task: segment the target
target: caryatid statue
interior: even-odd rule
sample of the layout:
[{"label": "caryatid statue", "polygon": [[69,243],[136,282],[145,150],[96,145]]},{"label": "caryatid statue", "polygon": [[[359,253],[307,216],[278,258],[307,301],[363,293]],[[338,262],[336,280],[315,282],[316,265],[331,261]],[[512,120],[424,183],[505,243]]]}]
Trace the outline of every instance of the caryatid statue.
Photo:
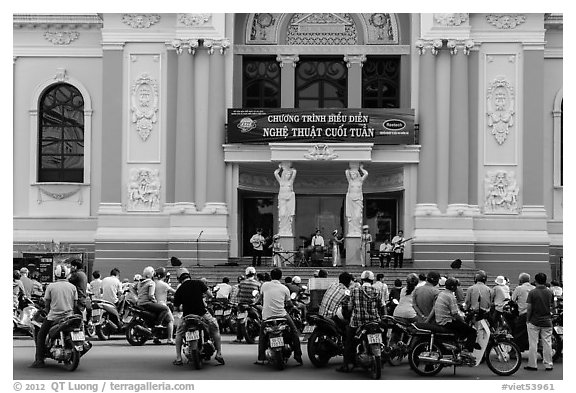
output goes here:
[{"label": "caryatid statue", "polygon": [[292,168],[290,162],[282,162],[274,172],[275,177],[279,184],[278,203],[278,211],[279,229],[278,234],[282,236],[293,236],[292,231],[292,223],[295,212],[295,194],[293,190],[293,183],[297,173],[296,169]]},{"label": "caryatid statue", "polygon": [[348,227],[347,236],[361,236],[361,230],[363,215],[363,198],[362,185],[369,173],[363,168],[363,165],[355,162],[350,164],[350,168],[345,170],[346,177],[348,181],[348,190],[346,196],[346,215],[348,223]]}]

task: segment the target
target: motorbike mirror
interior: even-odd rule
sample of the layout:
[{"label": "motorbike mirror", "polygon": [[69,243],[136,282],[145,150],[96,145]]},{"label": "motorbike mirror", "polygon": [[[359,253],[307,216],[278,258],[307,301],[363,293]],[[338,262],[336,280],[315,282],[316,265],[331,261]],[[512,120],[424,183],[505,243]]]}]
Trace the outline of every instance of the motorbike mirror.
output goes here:
[{"label": "motorbike mirror", "polygon": [[304,291],[308,289],[307,286],[303,285],[302,288]]},{"label": "motorbike mirror", "polygon": [[392,301],[396,306],[397,304],[398,306],[399,302],[398,300],[394,298]]},{"label": "motorbike mirror", "polygon": [[254,297],[258,295],[259,291],[258,293],[258,289],[257,291],[256,289],[252,291],[252,296],[254,296]]},{"label": "motorbike mirror", "polygon": [[350,296],[350,292],[351,293],[349,289],[346,289],[345,291],[345,295],[348,296]]},{"label": "motorbike mirror", "polygon": [[296,299],[297,296],[295,292],[293,292],[290,296],[290,297],[292,300]]}]

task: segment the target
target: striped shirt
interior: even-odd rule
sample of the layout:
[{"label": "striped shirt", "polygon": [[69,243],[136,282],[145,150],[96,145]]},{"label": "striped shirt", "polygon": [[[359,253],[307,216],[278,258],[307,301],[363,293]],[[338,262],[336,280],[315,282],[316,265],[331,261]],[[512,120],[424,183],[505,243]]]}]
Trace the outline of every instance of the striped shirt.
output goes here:
[{"label": "striped shirt", "polygon": [[383,306],[381,291],[369,284],[366,283],[361,286],[353,288],[351,292],[350,303],[349,308],[351,305],[352,315],[350,322],[350,327],[358,327],[368,322],[379,321],[380,317],[379,309]]},{"label": "striped shirt", "polygon": [[338,308],[346,298],[345,292],[347,289],[342,283],[336,282],[329,286],[324,295],[322,299],[321,303],[319,307],[319,315],[323,316],[327,318],[332,318],[336,313]]},{"label": "striped shirt", "polygon": [[259,293],[261,283],[253,278],[247,278],[241,282],[238,286],[239,290],[238,289],[237,300],[239,304],[250,304],[254,301],[254,297],[252,293],[256,289]]}]

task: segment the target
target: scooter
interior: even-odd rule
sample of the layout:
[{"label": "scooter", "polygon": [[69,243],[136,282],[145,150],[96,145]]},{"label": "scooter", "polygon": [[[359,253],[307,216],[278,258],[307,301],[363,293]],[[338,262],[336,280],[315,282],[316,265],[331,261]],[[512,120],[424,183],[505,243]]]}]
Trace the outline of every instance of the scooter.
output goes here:
[{"label": "scooter", "polygon": [[204,361],[208,361],[215,352],[215,347],[212,341],[207,324],[203,321],[201,317],[193,314],[189,314],[182,318],[182,322],[185,327],[185,336],[183,342],[183,351],[188,360],[189,363],[192,363],[195,369],[202,369]]},{"label": "scooter", "polygon": [[[237,325],[241,331],[242,336],[244,337],[247,343],[254,344],[260,332],[261,318],[260,311],[255,307],[255,303],[247,304],[240,303],[237,308],[236,321]],[[258,294],[258,291],[254,290],[253,295],[255,298]]]},{"label": "scooter", "polygon": [[125,329],[125,333],[128,343],[134,346],[140,346],[145,344],[149,340],[153,340],[156,344],[162,339],[168,339],[168,331],[166,323],[159,327],[155,326],[157,315],[137,305],[130,305],[128,306],[131,316],[130,320]]},{"label": "scooter", "polygon": [[270,318],[263,321],[263,330],[264,336],[259,339],[264,340],[266,348],[265,353],[266,359],[268,363],[273,365],[277,370],[283,370],[294,350],[291,345],[292,341],[292,334],[290,326],[285,317],[280,317],[276,318]]}]

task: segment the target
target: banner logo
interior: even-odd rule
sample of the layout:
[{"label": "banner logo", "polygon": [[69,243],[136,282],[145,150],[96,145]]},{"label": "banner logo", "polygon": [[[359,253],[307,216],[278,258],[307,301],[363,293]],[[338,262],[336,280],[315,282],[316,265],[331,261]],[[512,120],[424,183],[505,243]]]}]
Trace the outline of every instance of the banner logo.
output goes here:
[{"label": "banner logo", "polygon": [[394,131],[399,131],[405,128],[406,127],[406,123],[402,120],[396,119],[391,119],[384,121],[382,124],[384,128],[384,129]]},{"label": "banner logo", "polygon": [[256,127],[256,121],[255,121],[248,117],[245,117],[240,120],[237,127],[241,130],[242,133],[246,133],[250,131]]}]

